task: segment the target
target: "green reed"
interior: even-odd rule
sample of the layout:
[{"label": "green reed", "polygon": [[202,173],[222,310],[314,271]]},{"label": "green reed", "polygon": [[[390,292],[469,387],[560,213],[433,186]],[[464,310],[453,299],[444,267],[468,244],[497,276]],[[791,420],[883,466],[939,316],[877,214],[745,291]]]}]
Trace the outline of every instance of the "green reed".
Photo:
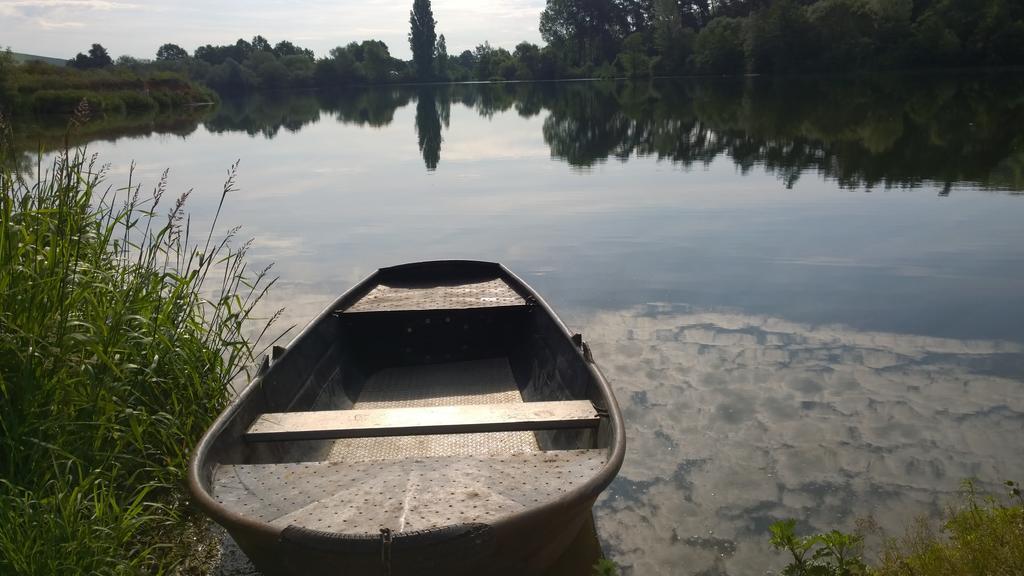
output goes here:
[{"label": "green reed", "polygon": [[[125,186],[116,188],[104,185],[105,171],[95,158],[80,150],[63,152],[44,168],[40,161],[31,180],[0,166],[0,574],[165,572],[185,555],[180,529],[189,522],[184,485],[188,457],[197,440],[228,400],[232,380],[243,376],[259,354],[252,343],[263,336],[275,318],[265,320],[257,339],[246,339],[255,307],[272,283],[267,270],[251,271],[246,264],[247,243],[234,247],[236,228],[218,238],[215,232],[225,200],[235,188],[236,163],[229,172],[210,230],[195,239],[184,208],[189,193],[168,199],[167,172],[147,194],[131,174]],[[0,152],[8,153],[9,129],[0,129]]]}]

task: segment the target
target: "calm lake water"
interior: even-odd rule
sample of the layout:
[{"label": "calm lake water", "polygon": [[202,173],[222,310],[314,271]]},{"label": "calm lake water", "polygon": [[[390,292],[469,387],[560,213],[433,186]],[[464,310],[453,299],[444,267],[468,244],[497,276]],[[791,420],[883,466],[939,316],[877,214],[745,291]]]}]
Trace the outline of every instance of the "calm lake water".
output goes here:
[{"label": "calm lake water", "polygon": [[[1024,476],[1024,76],[834,80],[714,80],[628,84],[570,83],[442,86],[264,97],[227,102],[208,116],[129,126],[99,126],[83,137],[110,167],[109,183],[121,185],[133,160],[137,179],[151,184],[169,167],[171,192],[190,190],[194,227],[209,221],[229,164],[240,158],[238,191],[230,196],[223,222],[242,225],[255,266],[274,262],[279,279],[267,308],[286,307],[286,323],[303,324],[341,292],[379,266],[424,259],[463,258],[502,261],[534,286],[591,345],[625,412],[629,445],[625,468],[594,510],[603,550],[630,574],[762,574],[778,569],[785,559],[768,548],[767,526],[775,519],[796,517],[806,529],[851,529],[858,518],[871,517],[891,535],[898,535],[915,515],[940,513],[965,478],[976,477],[987,487]],[[22,142],[55,138],[25,127]]]}]

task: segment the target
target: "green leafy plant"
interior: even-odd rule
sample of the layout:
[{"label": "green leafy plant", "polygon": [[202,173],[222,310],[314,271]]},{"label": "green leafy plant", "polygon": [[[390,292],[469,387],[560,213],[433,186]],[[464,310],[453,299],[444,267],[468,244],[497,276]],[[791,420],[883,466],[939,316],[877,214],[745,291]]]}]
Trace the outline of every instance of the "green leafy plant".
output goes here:
[{"label": "green leafy plant", "polygon": [[825,533],[801,537],[796,535],[796,520],[789,519],[775,522],[770,527],[771,543],[774,548],[789,552],[792,558],[791,562],[784,568],[782,573],[787,576],[857,576],[867,573],[867,568],[861,558],[862,536],[848,534],[835,530]]},{"label": "green leafy plant", "polygon": [[888,540],[879,567],[873,572],[879,576],[1005,576],[1024,574],[1024,499],[1018,482],[1006,481],[1007,496],[979,495],[973,482],[969,481],[964,483],[959,504],[948,511],[946,521],[938,533],[927,521],[918,521],[904,537]]},{"label": "green leafy plant", "polygon": [[606,558],[601,558],[592,566],[593,576],[618,576],[619,573],[617,565],[612,561]]},{"label": "green leafy plant", "polygon": [[796,520],[782,520],[770,525],[771,543],[776,549],[788,552],[792,559],[781,573],[787,576],[856,576],[869,574],[873,576],[1016,576],[1024,573],[1024,499],[1019,482],[1008,481],[1004,483],[1007,493],[1003,498],[992,495],[980,495],[972,481],[965,481],[958,503],[947,511],[946,520],[938,531],[926,517],[918,518],[902,538],[888,538],[878,565],[868,567],[861,558],[862,536],[835,531],[801,537],[796,535]]}]

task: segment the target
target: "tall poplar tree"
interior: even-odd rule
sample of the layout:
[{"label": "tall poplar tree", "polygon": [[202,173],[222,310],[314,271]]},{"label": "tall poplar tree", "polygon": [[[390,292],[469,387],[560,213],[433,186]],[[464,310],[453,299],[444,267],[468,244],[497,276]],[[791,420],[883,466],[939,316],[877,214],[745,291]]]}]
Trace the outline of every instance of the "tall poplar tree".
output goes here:
[{"label": "tall poplar tree", "polygon": [[430,0],[414,0],[412,9],[410,13],[410,27],[409,40],[417,76],[421,79],[430,79],[433,75],[433,61],[436,41],[435,22],[432,12]]},{"label": "tall poplar tree", "polygon": [[438,76],[442,79],[447,79],[448,75],[447,70],[448,61],[449,57],[447,51],[445,35],[441,34],[438,38],[436,50],[437,68]]}]

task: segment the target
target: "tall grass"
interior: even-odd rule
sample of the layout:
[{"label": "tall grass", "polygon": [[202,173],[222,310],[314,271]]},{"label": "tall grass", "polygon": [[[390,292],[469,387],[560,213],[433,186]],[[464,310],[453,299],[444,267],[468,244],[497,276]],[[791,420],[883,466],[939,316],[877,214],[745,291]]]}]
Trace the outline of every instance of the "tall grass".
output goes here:
[{"label": "tall grass", "polygon": [[[215,239],[221,209],[234,187],[236,166],[231,167],[211,229],[195,239],[185,208],[188,193],[169,199],[166,173],[147,194],[131,175],[123,188],[104,186],[105,171],[95,158],[81,150],[63,152],[29,179],[0,167],[0,574],[20,574],[165,572],[176,564],[184,551],[174,542],[188,518],[183,480],[191,448],[228,399],[230,382],[250,366],[257,351],[244,336],[256,304],[272,284],[267,270],[249,271],[245,258],[247,244],[234,248],[236,228]],[[0,148],[9,148],[10,134],[0,118]]]}]

